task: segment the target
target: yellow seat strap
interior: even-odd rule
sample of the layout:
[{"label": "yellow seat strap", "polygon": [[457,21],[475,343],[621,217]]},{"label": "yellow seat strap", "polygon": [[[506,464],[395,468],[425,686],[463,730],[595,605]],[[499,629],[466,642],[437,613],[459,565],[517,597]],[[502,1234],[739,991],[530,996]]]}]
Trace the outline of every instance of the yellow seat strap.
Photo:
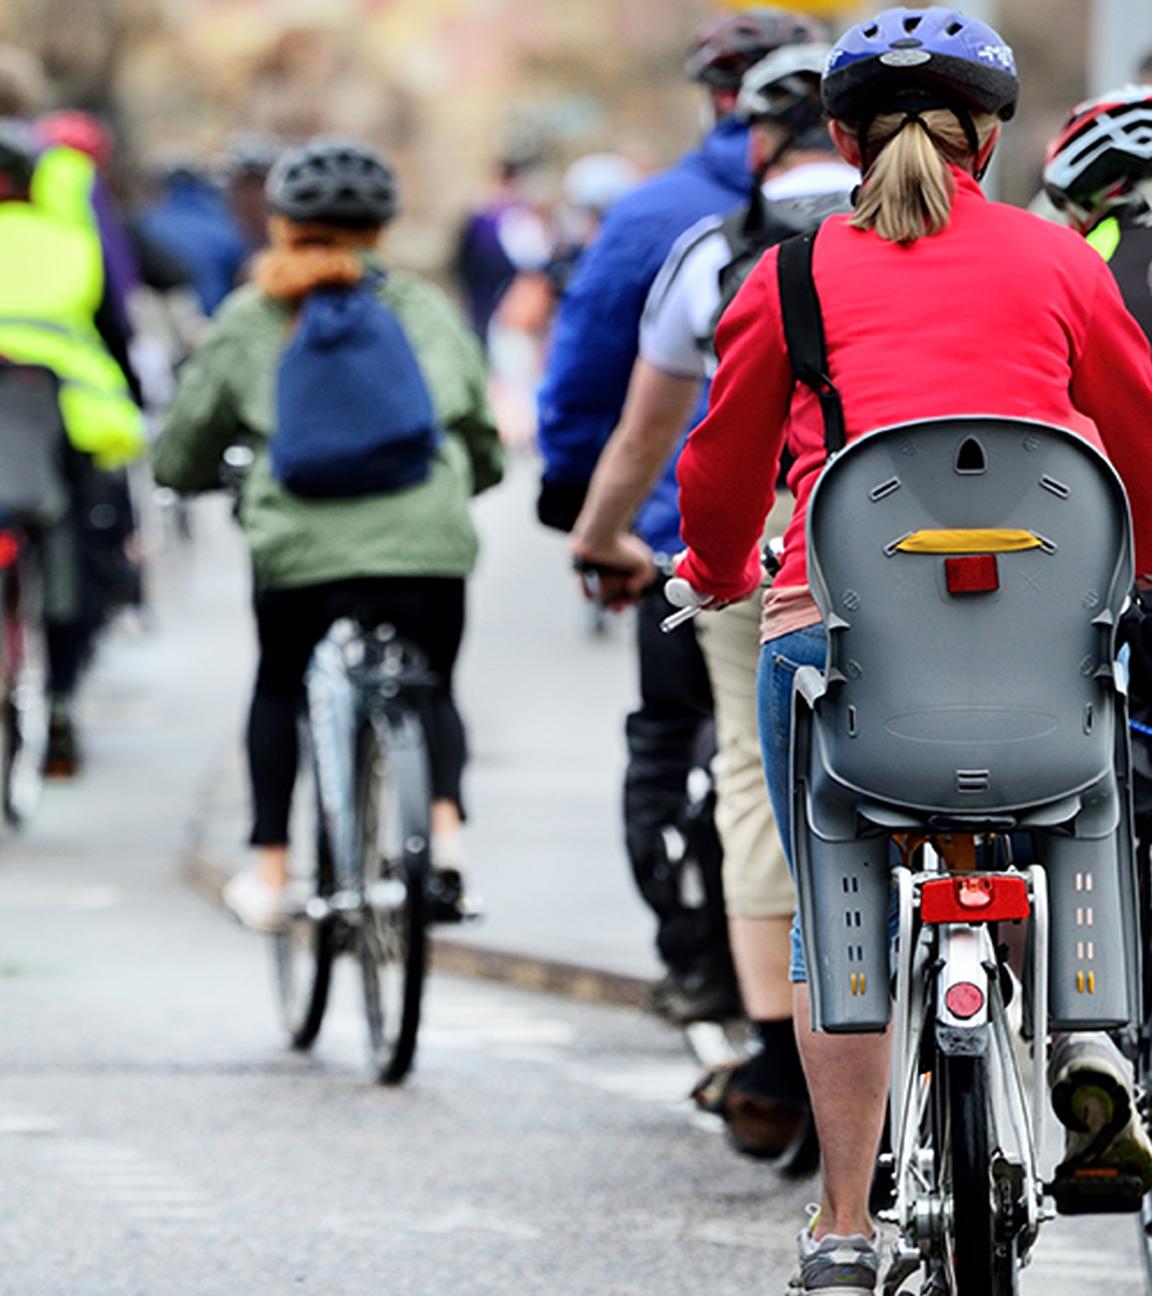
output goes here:
[{"label": "yellow seat strap", "polygon": [[977,528],[962,529],[919,530],[905,536],[893,545],[893,549],[906,553],[929,554],[959,554],[1019,552],[1042,547],[1042,540],[1030,531],[1013,529]]}]

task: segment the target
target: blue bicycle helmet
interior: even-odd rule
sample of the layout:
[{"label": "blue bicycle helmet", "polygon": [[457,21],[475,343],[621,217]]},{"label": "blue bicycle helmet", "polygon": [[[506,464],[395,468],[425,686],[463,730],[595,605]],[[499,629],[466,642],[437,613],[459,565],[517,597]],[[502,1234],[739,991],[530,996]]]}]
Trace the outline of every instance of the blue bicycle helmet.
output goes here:
[{"label": "blue bicycle helmet", "polygon": [[1020,89],[1013,51],[991,26],[944,7],[917,9],[903,7],[886,10],[848,30],[833,47],[821,86],[825,105],[831,117],[856,123],[905,106],[912,98],[914,111],[935,106],[991,113],[1007,121],[1015,112]]}]

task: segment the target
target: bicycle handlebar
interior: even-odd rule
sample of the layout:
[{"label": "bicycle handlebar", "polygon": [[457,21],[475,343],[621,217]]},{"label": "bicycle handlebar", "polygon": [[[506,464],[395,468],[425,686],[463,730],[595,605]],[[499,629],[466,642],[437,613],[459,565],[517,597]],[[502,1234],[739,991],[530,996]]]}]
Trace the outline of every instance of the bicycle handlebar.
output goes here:
[{"label": "bicycle handlebar", "polygon": [[672,577],[664,584],[664,595],[668,602],[680,610],[663,619],[660,624],[661,631],[666,634],[671,633],[682,625],[694,619],[700,612],[715,603],[711,596],[702,595],[691,586],[688,581],[680,577]]}]

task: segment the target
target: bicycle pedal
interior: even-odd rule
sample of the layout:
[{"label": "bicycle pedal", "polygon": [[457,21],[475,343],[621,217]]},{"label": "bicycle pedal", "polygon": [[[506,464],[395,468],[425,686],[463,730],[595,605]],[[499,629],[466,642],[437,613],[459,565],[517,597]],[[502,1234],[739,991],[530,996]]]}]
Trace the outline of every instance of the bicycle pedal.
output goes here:
[{"label": "bicycle pedal", "polygon": [[1130,1213],[1139,1211],[1146,1191],[1141,1177],[1106,1167],[1086,1167],[1068,1174],[1059,1175],[1044,1189],[1055,1201],[1057,1213],[1064,1215]]}]

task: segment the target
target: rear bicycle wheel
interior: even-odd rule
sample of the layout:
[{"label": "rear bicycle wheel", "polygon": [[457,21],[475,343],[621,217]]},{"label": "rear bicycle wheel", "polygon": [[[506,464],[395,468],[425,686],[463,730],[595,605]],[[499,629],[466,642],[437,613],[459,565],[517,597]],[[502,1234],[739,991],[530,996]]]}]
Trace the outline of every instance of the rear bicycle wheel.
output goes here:
[{"label": "rear bicycle wheel", "polygon": [[49,711],[47,700],[47,651],[39,573],[30,561],[3,572],[0,594],[4,620],[0,637],[0,803],[6,823],[18,828],[32,815],[43,786],[44,764],[48,745]]},{"label": "rear bicycle wheel", "polygon": [[[281,1022],[294,1049],[306,1050],[313,1044],[319,1032],[327,1005],[337,942],[336,925],[331,915],[315,920],[302,909],[292,913],[285,927],[272,935],[275,978]],[[313,851],[296,872],[295,865],[290,885],[294,892],[325,898],[331,896],[335,887],[333,858],[317,788],[317,776],[309,761],[302,776],[298,781],[293,839],[313,842]]]},{"label": "rear bicycle wheel", "polygon": [[359,825],[365,902],[358,937],[371,1070],[378,1083],[396,1084],[408,1074],[414,1061],[427,965],[425,887],[427,874],[429,794],[427,755],[421,726],[413,713],[366,724],[359,737],[357,767],[357,820]]},{"label": "rear bicycle wheel", "polygon": [[1006,1209],[994,1171],[994,1148],[990,1125],[990,1101],[987,1058],[980,1056],[953,1056],[940,1053],[937,1058],[939,1153],[942,1159],[941,1186],[946,1202],[946,1252],[953,1296],[1014,1296],[1018,1289],[1016,1256],[1012,1240],[1001,1237]]},{"label": "rear bicycle wheel", "polygon": [[19,631],[15,607],[9,612],[9,581],[4,574],[0,574],[0,811],[8,826],[17,826],[22,819],[15,798],[15,777],[22,743],[19,711],[16,700],[16,663],[18,656],[16,647]]}]

